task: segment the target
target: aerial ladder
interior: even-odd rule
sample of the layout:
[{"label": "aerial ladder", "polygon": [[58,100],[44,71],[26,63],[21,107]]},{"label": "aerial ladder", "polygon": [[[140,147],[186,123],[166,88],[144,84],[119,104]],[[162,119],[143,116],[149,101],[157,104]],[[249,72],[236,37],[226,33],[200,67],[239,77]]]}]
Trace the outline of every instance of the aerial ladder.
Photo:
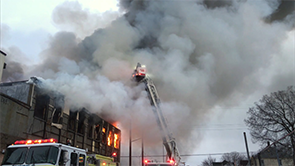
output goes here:
[{"label": "aerial ladder", "polygon": [[162,136],[163,144],[165,148],[167,153],[167,157],[169,161],[174,163],[174,165],[179,166],[183,163],[180,162],[181,158],[179,152],[177,148],[175,139],[169,129],[160,107],[160,99],[156,89],[156,87],[153,82],[150,78],[146,76],[146,68],[145,66],[138,63],[132,75],[133,80],[137,82],[138,83],[143,83],[145,86],[145,90],[147,91],[149,99],[150,99],[150,104],[152,105],[152,109],[156,117],[156,120],[162,134]]}]

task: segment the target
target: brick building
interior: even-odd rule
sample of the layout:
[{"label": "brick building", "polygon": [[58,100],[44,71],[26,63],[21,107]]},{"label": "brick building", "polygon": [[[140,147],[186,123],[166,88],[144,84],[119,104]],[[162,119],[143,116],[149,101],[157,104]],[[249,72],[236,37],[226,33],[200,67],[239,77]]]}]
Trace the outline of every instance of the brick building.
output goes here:
[{"label": "brick building", "polygon": [[[1,150],[5,149],[8,145],[13,144],[16,140],[48,138],[56,138],[59,142],[82,148],[87,149],[89,153],[94,153],[106,156],[111,157],[112,153],[116,152],[117,156],[113,158],[115,162],[120,162],[120,145],[121,131],[117,128],[97,115],[92,113],[85,108],[74,109],[67,105],[64,100],[64,96],[55,92],[50,91],[45,91],[37,86],[32,80],[39,81],[38,79],[34,78],[33,79],[24,81],[5,83],[0,84],[0,97],[1,101],[0,106],[0,144]],[[2,162],[3,154],[1,154],[0,158]]]}]

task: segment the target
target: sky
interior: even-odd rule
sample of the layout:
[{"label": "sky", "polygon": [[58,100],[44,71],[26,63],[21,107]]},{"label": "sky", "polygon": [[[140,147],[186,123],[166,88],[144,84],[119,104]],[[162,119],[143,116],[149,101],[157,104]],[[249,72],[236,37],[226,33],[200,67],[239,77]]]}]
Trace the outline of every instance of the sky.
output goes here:
[{"label": "sky", "polygon": [[[265,94],[284,89],[295,84],[295,47],[294,12],[288,12],[284,15],[278,12],[280,1],[276,0],[220,1],[219,2],[198,0],[182,1],[118,1],[114,0],[102,1],[87,0],[77,1],[52,0],[48,1],[28,0],[19,1],[13,0],[1,0],[1,50],[7,53],[6,61],[7,65],[2,78],[3,82],[26,80],[35,75],[42,80],[44,88],[56,90],[66,95],[67,102],[78,107],[85,107],[112,122],[117,122],[122,132],[122,164],[128,164],[128,127],[132,121],[132,138],[139,138],[144,130],[146,155],[163,154],[159,129],[156,125],[146,94],[142,86],[136,86],[129,80],[135,65],[139,62],[146,65],[149,75],[153,79],[161,99],[161,106],[171,131],[176,139],[179,151],[187,165],[198,165],[211,154],[212,158],[220,159],[220,154],[234,152],[246,153],[243,131],[246,132],[250,151],[255,153],[260,149],[260,145],[251,141],[250,132],[244,122],[249,108]],[[133,155],[140,156],[140,141],[134,141]],[[141,162],[136,156],[133,161],[135,166]],[[289,11],[285,8],[280,10]]]}]

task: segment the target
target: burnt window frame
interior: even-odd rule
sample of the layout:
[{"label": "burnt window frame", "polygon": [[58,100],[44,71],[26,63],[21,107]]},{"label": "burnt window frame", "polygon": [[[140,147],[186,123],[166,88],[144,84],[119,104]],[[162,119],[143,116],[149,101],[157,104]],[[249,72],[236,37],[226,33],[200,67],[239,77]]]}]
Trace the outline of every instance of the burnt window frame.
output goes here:
[{"label": "burnt window frame", "polygon": [[63,113],[62,110],[64,110],[60,107],[55,108],[55,111],[53,111],[52,119],[52,123],[58,124],[62,124],[63,119],[62,114]]},{"label": "burnt window frame", "polygon": [[63,112],[65,100],[64,102],[64,97],[63,95],[59,95],[53,98],[53,99],[55,111],[53,111],[52,116],[52,123],[58,124],[62,124],[63,122]]},{"label": "burnt window frame", "polygon": [[[101,134],[102,134],[101,142],[107,145],[108,143],[108,133],[107,135],[108,131],[108,127],[107,124],[104,124],[102,128]],[[105,132],[102,131],[105,129]]]},{"label": "burnt window frame", "polygon": [[68,122],[68,130],[73,131],[77,130],[76,129],[77,123],[77,115],[78,111],[77,110],[73,110],[71,109],[69,113]]},{"label": "burnt window frame", "polygon": [[87,137],[91,139],[94,138],[93,125],[94,127],[94,119],[91,115],[89,118],[88,116],[88,130]]},{"label": "burnt window frame", "polygon": [[84,111],[79,111],[79,116],[77,129],[77,133],[82,134],[86,133],[85,132],[85,123],[84,122],[87,116],[87,113]]},{"label": "burnt window frame", "polygon": [[[37,95],[36,96],[35,100],[36,104],[35,102],[34,114],[34,118],[37,118],[42,120],[46,120],[47,118],[49,108],[50,100],[50,96],[46,94],[39,94]],[[39,110],[43,110],[43,112],[41,111]]]}]

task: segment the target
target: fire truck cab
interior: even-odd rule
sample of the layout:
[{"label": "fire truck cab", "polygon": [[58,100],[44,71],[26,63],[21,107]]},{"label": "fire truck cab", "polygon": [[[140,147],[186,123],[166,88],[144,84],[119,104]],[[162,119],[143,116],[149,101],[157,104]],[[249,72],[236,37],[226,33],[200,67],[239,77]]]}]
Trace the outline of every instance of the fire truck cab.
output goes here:
[{"label": "fire truck cab", "polygon": [[38,140],[25,140],[17,141],[12,145],[8,146],[5,153],[2,163],[3,166],[22,165],[26,165],[45,166],[54,165],[59,166],[57,165],[70,166],[86,166],[86,150],[58,143],[56,139],[40,139]]}]

